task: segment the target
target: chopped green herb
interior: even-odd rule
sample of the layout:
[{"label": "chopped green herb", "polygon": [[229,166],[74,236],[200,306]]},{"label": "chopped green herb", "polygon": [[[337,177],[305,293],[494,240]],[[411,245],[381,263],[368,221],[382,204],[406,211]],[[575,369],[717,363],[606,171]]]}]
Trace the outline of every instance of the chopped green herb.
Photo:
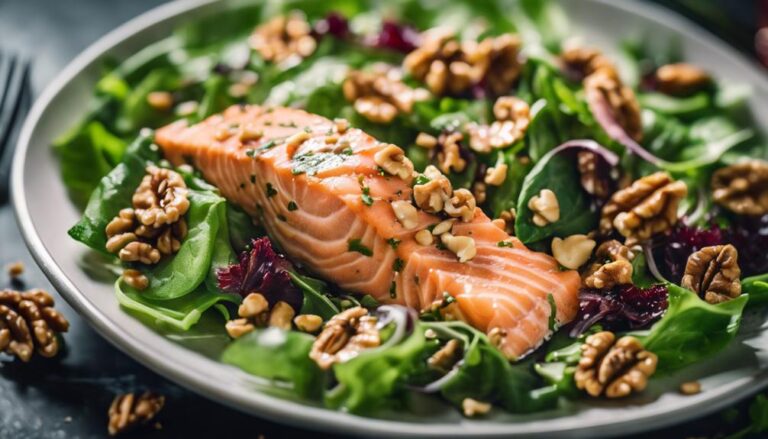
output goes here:
[{"label": "chopped green herb", "polygon": [[240,183],[240,189],[244,189],[246,185],[245,183]]},{"label": "chopped green herb", "polygon": [[312,153],[311,152],[294,157],[293,162],[294,164],[292,170],[293,175],[297,175],[306,173],[308,175],[314,175],[326,169],[337,167],[344,162],[344,157],[337,154],[329,153]]},{"label": "chopped green herb", "polygon": [[265,151],[270,149],[274,147],[276,144],[274,140],[270,140],[262,145],[258,148],[258,151]]},{"label": "chopped green herb", "polygon": [[547,300],[550,306],[551,310],[548,323],[548,326],[551,331],[557,330],[557,322],[556,318],[557,312],[557,308],[555,300],[553,295],[550,292],[547,296]]},{"label": "chopped green herb", "polygon": [[393,271],[398,272],[402,271],[402,270],[404,266],[404,262],[401,258],[396,258],[393,263],[392,267]]},{"label": "chopped green herb", "polygon": [[342,150],[341,153],[341,154],[346,155],[353,155],[353,149],[350,147],[352,146],[348,146]]},{"label": "chopped green herb", "polygon": [[256,175],[252,174],[251,176],[250,174],[250,182],[253,184],[257,183],[256,182]]},{"label": "chopped green herb", "polygon": [[283,215],[281,214],[277,214],[277,217],[280,221],[287,222],[287,218]]},{"label": "chopped green herb", "polygon": [[512,241],[499,241],[497,244],[498,247],[513,247],[514,245]]},{"label": "chopped green herb", "polygon": [[266,194],[268,198],[270,198],[277,194],[277,189],[276,191],[271,183],[267,183],[266,186]]},{"label": "chopped green herb", "polygon": [[415,178],[414,183],[417,185],[422,185],[427,183],[431,181],[429,178],[422,174],[420,174]]},{"label": "chopped green herb", "polygon": [[390,245],[393,250],[396,250],[401,241],[395,238],[389,238],[388,240],[387,238],[387,243]]},{"label": "chopped green herb", "polygon": [[391,298],[393,299],[397,297],[396,286],[396,282],[394,281],[392,281],[389,292]]},{"label": "chopped green herb", "polygon": [[311,134],[312,132],[312,131],[311,127],[307,126],[303,128],[304,132]]},{"label": "chopped green herb", "polygon": [[348,251],[353,252],[357,252],[366,256],[372,256],[373,254],[372,250],[367,247],[363,245],[360,239],[352,239],[348,241]]},{"label": "chopped green herb", "polygon": [[290,211],[294,211],[298,209],[298,208],[297,204],[293,201],[290,201],[287,206],[288,210]]},{"label": "chopped green herb", "polygon": [[373,203],[373,199],[370,195],[370,188],[366,186],[362,187],[362,193],[361,197],[364,204],[370,207]]},{"label": "chopped green herb", "polygon": [[251,157],[251,158],[255,156],[256,152],[256,150],[252,149],[248,149],[245,154],[246,154],[247,157]]}]

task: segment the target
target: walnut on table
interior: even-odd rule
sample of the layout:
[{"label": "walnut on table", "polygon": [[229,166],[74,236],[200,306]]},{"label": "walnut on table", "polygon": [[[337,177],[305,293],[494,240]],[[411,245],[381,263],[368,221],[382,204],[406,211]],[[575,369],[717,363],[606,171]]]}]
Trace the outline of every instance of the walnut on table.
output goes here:
[{"label": "walnut on table", "polygon": [[686,265],[684,275],[681,282],[681,286],[697,293],[707,302],[714,304],[737,298],[741,293],[741,287],[740,280],[741,272],[738,262],[738,251],[732,244],[705,247],[689,256]]},{"label": "walnut on table", "polygon": [[617,340],[615,335],[607,330],[588,336],[581,349],[582,353],[574,377],[577,388],[584,390],[591,396],[598,397],[602,395],[608,398],[620,398],[645,389],[648,379],[655,373],[658,360],[656,355],[644,349],[639,340],[631,336],[625,336]]},{"label": "walnut on table", "polygon": [[368,311],[361,307],[354,307],[341,312],[333,317],[326,323],[324,328],[315,340],[309,355],[322,369],[329,369],[334,363],[341,363],[351,359],[358,355],[361,351],[379,346],[381,341],[377,327],[377,321],[376,317],[368,315]]},{"label": "walnut on table", "polygon": [[137,396],[133,393],[117,395],[111,404],[108,413],[109,418],[108,427],[108,432],[110,436],[121,434],[139,426],[145,425],[155,418],[163,407],[165,402],[165,397],[161,395],[149,392],[145,392],[141,396]]},{"label": "walnut on table", "polygon": [[23,292],[7,290],[0,291],[0,350],[15,356],[25,362],[30,360],[34,352],[44,357],[53,357],[58,353],[60,346],[57,334],[68,331],[69,324],[62,314],[54,309],[54,301],[49,293],[39,289]]},{"label": "walnut on table", "polygon": [[627,239],[625,245],[630,246],[648,239],[654,235],[668,230],[678,222],[678,203],[687,195],[687,187],[684,182],[672,180],[668,173],[658,172],[636,180],[628,187],[614,193],[610,199],[603,207],[599,226],[601,234],[609,236],[614,228]]},{"label": "walnut on table", "polygon": [[768,162],[760,160],[750,160],[721,168],[714,172],[711,181],[712,192],[714,201],[721,206],[737,214],[758,216],[768,213]]}]

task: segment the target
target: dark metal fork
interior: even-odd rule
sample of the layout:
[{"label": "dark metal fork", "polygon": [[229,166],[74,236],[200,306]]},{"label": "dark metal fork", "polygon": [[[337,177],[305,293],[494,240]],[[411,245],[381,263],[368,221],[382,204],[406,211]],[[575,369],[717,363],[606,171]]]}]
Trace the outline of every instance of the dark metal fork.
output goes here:
[{"label": "dark metal fork", "polygon": [[0,205],[4,204],[9,200],[10,170],[14,150],[21,126],[31,104],[31,97],[29,80],[30,62],[14,54],[0,51]]}]

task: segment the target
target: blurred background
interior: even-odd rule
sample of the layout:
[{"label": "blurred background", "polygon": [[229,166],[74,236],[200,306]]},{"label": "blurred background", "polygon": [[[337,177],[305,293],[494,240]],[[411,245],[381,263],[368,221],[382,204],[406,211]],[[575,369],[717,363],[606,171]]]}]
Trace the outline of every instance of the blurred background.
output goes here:
[{"label": "blurred background", "polygon": [[[59,306],[73,324],[66,338],[71,349],[60,359],[22,364],[0,354],[0,438],[96,438],[106,436],[107,408],[116,393],[151,388],[167,395],[167,404],[160,416],[159,428],[137,431],[134,437],[158,438],[229,437],[236,435],[273,438],[312,434],[314,438],[326,436],[280,426],[268,420],[261,420],[240,414],[173,385],[122,354],[97,335],[59,298]],[[161,0],[0,0],[0,56],[11,51],[30,61],[28,97],[23,105],[27,105],[76,54],[116,26],[165,1]],[[657,3],[691,19],[756,61],[768,67],[768,0],[653,0]],[[639,436],[660,438],[723,437],[745,427],[750,399],[726,411],[672,428]],[[0,207],[0,266],[17,261],[25,262],[26,271],[23,277],[25,285],[50,289],[50,285],[33,263],[19,235],[10,205]],[[11,286],[10,280],[1,273],[0,287]]]}]

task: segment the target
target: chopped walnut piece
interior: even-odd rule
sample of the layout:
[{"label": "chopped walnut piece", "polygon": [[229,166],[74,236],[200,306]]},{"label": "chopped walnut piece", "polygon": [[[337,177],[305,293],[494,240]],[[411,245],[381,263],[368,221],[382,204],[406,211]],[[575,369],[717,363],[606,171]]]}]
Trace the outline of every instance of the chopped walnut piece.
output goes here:
[{"label": "chopped walnut piece", "polygon": [[452,33],[438,28],[424,32],[422,45],[404,58],[403,66],[414,78],[425,83],[435,95],[462,95],[478,84],[484,84],[492,94],[497,95],[507,93],[519,76],[522,67],[519,59],[520,41],[516,35],[506,34],[496,37],[488,37],[479,42],[459,42]]},{"label": "chopped walnut piece", "polygon": [[460,143],[463,139],[463,135],[458,132],[448,132],[440,135],[438,139],[437,157],[439,170],[447,174],[453,171],[457,172],[461,172],[465,169],[467,161],[461,155],[461,145]]},{"label": "chopped walnut piece", "polygon": [[454,191],[452,197],[445,202],[444,209],[445,213],[454,218],[460,218],[464,222],[469,222],[474,218],[476,209],[476,200],[470,191],[462,188]]},{"label": "chopped walnut piece", "polygon": [[349,71],[342,85],[343,92],[347,101],[352,102],[356,111],[370,121],[377,123],[389,123],[399,114],[410,114],[415,103],[427,99],[429,94],[423,89],[414,89],[402,82],[401,73],[396,69],[388,66],[384,66],[370,71],[363,71],[355,70]]},{"label": "chopped walnut piece", "polygon": [[225,326],[228,334],[233,338],[238,338],[254,330],[258,327],[274,327],[285,330],[291,329],[291,323],[295,315],[294,309],[288,304],[282,301],[278,301],[271,307],[266,298],[261,293],[253,292],[246,296],[238,308],[238,314],[239,318],[229,321]]},{"label": "chopped walnut piece", "polygon": [[614,228],[627,239],[626,244],[630,246],[648,239],[654,235],[668,230],[678,222],[678,203],[687,195],[687,185],[681,181],[674,181],[666,172],[658,172],[636,180],[628,187],[616,192],[605,205],[602,210],[600,224],[600,232],[604,235],[609,235]]},{"label": "chopped walnut piece", "polygon": [[317,44],[313,36],[311,27],[302,13],[295,11],[287,15],[277,16],[257,27],[252,34],[249,41],[252,48],[259,53],[264,60],[270,62],[281,63],[285,61],[306,58],[315,51]]},{"label": "chopped walnut piece", "polygon": [[396,145],[389,144],[383,148],[374,155],[374,160],[376,164],[389,174],[394,175],[404,180],[409,184],[413,178],[414,170],[414,164],[405,155],[404,151]]},{"label": "chopped walnut piece", "polygon": [[396,218],[404,228],[410,230],[414,228],[418,225],[418,210],[408,201],[402,200],[398,200],[390,203]]},{"label": "chopped walnut piece", "polygon": [[514,226],[517,212],[515,208],[510,208],[510,209],[503,211],[499,213],[499,218],[493,221],[503,221],[503,225],[498,223],[510,236],[514,235]]},{"label": "chopped walnut piece", "polygon": [[415,144],[423,148],[427,149],[431,149],[437,146],[438,141],[437,138],[427,133],[420,132],[415,140]]},{"label": "chopped walnut piece", "polygon": [[155,91],[147,94],[147,98],[146,99],[149,106],[156,110],[161,111],[167,111],[171,109],[174,103],[173,95],[169,92],[163,91]]},{"label": "chopped walnut piece", "polygon": [[472,417],[484,415],[491,411],[492,405],[488,403],[478,401],[471,398],[465,398],[462,402],[462,411],[464,415],[468,417]]},{"label": "chopped walnut piece", "polygon": [[589,260],[596,243],[595,241],[582,234],[576,234],[563,239],[557,237],[553,238],[551,246],[553,256],[559,264],[569,269],[575,270],[582,266]]},{"label": "chopped walnut piece", "polygon": [[121,261],[128,262],[139,262],[143,264],[149,265],[158,263],[162,257],[160,251],[155,248],[150,244],[143,242],[134,241],[129,243],[119,250],[118,255]]},{"label": "chopped walnut piece", "polygon": [[527,103],[521,99],[510,96],[504,96],[497,99],[494,105],[493,110],[496,121],[490,125],[468,124],[467,129],[470,139],[469,146],[474,150],[482,153],[489,152],[493,149],[504,148],[509,146],[522,139],[531,121],[530,109]]},{"label": "chopped walnut piece", "polygon": [[683,96],[692,94],[705,88],[711,84],[712,80],[708,73],[701,68],[685,63],[675,63],[662,66],[657,69],[654,76],[656,86],[661,92],[672,95],[679,96]]},{"label": "chopped walnut piece", "polygon": [[295,326],[302,332],[311,333],[315,333],[322,327],[323,321],[322,317],[312,314],[302,314],[295,317],[293,321]]},{"label": "chopped walnut piece", "polygon": [[53,308],[55,302],[49,293],[39,289],[25,292],[6,290],[0,291],[0,350],[17,357],[24,362],[30,361],[33,351],[44,357],[53,357],[59,352],[59,342],[57,334],[68,330],[69,323],[60,313]]},{"label": "chopped walnut piece", "polygon": [[7,270],[8,274],[11,279],[18,279],[24,273],[25,269],[24,263],[20,261],[16,261],[7,265]]},{"label": "chopped walnut piece", "polygon": [[448,250],[455,254],[462,263],[466,262],[474,258],[477,253],[476,247],[474,239],[468,236],[455,236],[447,232],[440,235],[441,240]]},{"label": "chopped walnut piece", "polygon": [[563,69],[580,79],[585,78],[599,71],[613,78],[618,78],[618,72],[614,64],[598,50],[592,48],[576,47],[570,47],[563,51],[560,56],[560,62]]},{"label": "chopped walnut piece", "polygon": [[697,394],[701,392],[701,383],[698,381],[688,381],[690,382],[685,382],[680,385],[679,388],[680,393],[684,395],[692,395]]},{"label": "chopped walnut piece", "polygon": [[619,398],[627,396],[633,392],[639,392],[645,389],[649,377],[655,373],[658,360],[656,355],[644,349],[641,343],[636,337],[626,336],[616,340],[615,334],[605,331],[588,336],[581,349],[582,353],[574,377],[577,388],[584,390],[591,396],[596,397],[603,395],[608,398]]},{"label": "chopped walnut piece", "polygon": [[689,256],[686,264],[684,276],[681,281],[681,286],[697,293],[707,302],[714,304],[722,302],[738,297],[741,293],[741,287],[740,280],[741,272],[738,262],[738,251],[732,244],[705,247]]},{"label": "chopped walnut piece", "polygon": [[584,86],[587,100],[591,106],[601,101],[605,101],[613,116],[621,127],[625,130],[630,137],[637,141],[642,139],[643,131],[640,106],[634,93],[631,88],[622,84],[618,78],[611,77],[602,70],[589,76],[584,81]]},{"label": "chopped walnut piece", "polygon": [[547,225],[558,221],[560,217],[560,210],[558,200],[554,192],[549,189],[542,189],[538,195],[531,197],[528,203],[528,207],[531,211],[533,215],[532,221],[536,226],[543,227]]},{"label": "chopped walnut piece", "polygon": [[160,411],[163,407],[165,402],[165,397],[161,395],[148,392],[146,392],[137,398],[133,393],[117,395],[111,405],[108,412],[109,418],[108,429],[109,435],[114,436],[128,431],[135,427],[149,423]]},{"label": "chopped walnut piece", "polygon": [[463,350],[461,342],[456,339],[451,339],[436,352],[427,360],[428,367],[444,374],[451,370],[462,357]]},{"label": "chopped walnut piece", "polygon": [[477,181],[473,183],[471,192],[475,198],[477,205],[481,204],[485,202],[487,198],[487,183]]},{"label": "chopped walnut piece", "polygon": [[322,369],[329,369],[333,364],[347,361],[355,357],[363,350],[379,346],[381,341],[376,325],[377,321],[376,317],[368,315],[367,309],[358,306],[341,312],[329,320],[322,331],[315,340],[309,355]]},{"label": "chopped walnut piece", "polygon": [[737,214],[758,216],[768,213],[768,162],[753,159],[748,161],[728,166],[715,171],[711,180],[713,198],[716,203]]},{"label": "chopped walnut piece", "polygon": [[145,290],[149,285],[149,280],[144,274],[137,270],[131,269],[125,269],[123,272],[123,279],[126,284],[135,289],[139,291]]},{"label": "chopped walnut piece", "polygon": [[602,243],[595,252],[595,257],[593,261],[583,274],[583,281],[585,286],[589,288],[606,289],[610,289],[617,285],[632,284],[633,267],[631,261],[634,256],[628,247],[615,240],[610,240]]},{"label": "chopped walnut piece", "polygon": [[428,182],[414,185],[413,190],[414,201],[418,207],[426,212],[433,213],[437,213],[443,210],[445,203],[453,194],[453,190],[450,182],[446,176],[441,173],[438,169],[431,165],[426,168],[424,175],[430,180]]}]

